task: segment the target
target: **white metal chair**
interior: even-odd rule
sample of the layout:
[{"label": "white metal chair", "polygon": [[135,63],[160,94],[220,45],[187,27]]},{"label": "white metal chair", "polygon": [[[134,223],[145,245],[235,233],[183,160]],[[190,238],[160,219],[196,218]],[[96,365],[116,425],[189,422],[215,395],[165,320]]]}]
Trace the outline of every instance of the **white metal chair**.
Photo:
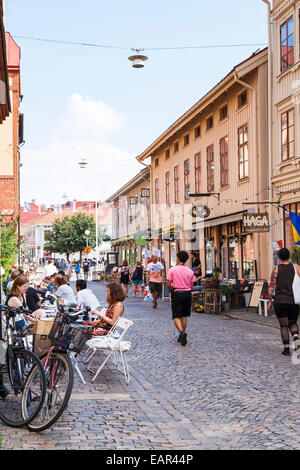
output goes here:
[{"label": "white metal chair", "polygon": [[[113,363],[117,366],[118,370],[124,374],[128,385],[130,378],[126,356],[127,351],[130,349],[131,345],[130,341],[124,341],[124,338],[128,330],[133,324],[133,322],[127,319],[120,317],[107,336],[91,338],[86,344],[89,348],[89,355],[86,354],[84,362],[87,363],[88,370],[94,374],[92,381],[93,383],[109,359],[113,354]],[[108,353],[104,360],[95,372],[91,367],[95,359],[96,353],[98,351],[107,351]],[[117,352],[120,354],[122,365],[122,370],[119,366],[116,356]],[[117,333],[119,329],[121,333]]]}]

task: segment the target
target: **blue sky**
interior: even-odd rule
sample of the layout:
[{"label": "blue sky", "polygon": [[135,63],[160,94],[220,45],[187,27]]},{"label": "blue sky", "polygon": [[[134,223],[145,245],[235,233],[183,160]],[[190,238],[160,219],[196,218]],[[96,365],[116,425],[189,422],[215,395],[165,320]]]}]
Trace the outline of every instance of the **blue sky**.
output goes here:
[{"label": "blue sky", "polygon": [[[173,122],[198,100],[238,63],[259,47],[243,47],[208,49],[144,51],[149,58],[144,69],[133,69],[128,59],[131,51],[55,44],[21,39],[15,39],[22,49],[22,92],[24,96],[22,110],[25,114],[25,145],[22,152],[23,168],[22,200],[34,198],[41,202],[59,202],[64,191],[72,198],[89,199],[95,194],[101,199],[109,196],[140,169],[133,157],[141,152]],[[223,44],[267,43],[267,14],[265,4],[260,0],[188,0],[184,2],[177,0],[151,1],[53,0],[47,3],[36,0],[6,0],[5,15],[6,29],[14,36],[25,36],[137,48],[188,46]],[[83,179],[77,163],[83,155],[90,164]]]}]

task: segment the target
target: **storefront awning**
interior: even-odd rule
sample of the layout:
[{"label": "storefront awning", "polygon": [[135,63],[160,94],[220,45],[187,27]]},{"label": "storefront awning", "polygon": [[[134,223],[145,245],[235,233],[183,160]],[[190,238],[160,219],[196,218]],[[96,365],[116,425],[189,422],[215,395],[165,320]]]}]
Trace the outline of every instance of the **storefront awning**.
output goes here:
[{"label": "storefront awning", "polygon": [[121,239],[112,240],[111,243],[112,245],[126,241],[132,240],[135,238],[132,236],[127,236],[129,237],[119,238]]},{"label": "storefront awning", "polygon": [[248,212],[243,210],[238,212],[213,218],[210,218],[203,221],[199,222],[194,225],[193,226],[194,229],[205,228],[220,225],[242,220],[243,216],[243,214]]}]

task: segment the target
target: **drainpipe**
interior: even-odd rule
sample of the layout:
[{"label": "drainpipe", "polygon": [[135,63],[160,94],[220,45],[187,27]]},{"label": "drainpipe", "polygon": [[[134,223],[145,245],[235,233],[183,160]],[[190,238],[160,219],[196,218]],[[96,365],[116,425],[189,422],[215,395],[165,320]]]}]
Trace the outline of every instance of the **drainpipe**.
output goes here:
[{"label": "drainpipe", "polygon": [[[247,83],[239,79],[236,71],[234,71],[234,77],[236,82],[249,89],[253,92],[253,134],[254,162],[253,169],[254,167],[254,172],[255,194],[258,194],[258,150],[257,127],[257,93],[256,89]],[[258,238],[257,233],[254,240],[255,254],[256,260],[259,253],[259,249]],[[259,210],[256,206],[256,211],[260,211]],[[258,196],[256,196],[257,200],[258,203]]]},{"label": "drainpipe", "polygon": [[[273,118],[272,114],[273,110],[272,95],[273,91],[272,72],[273,65],[272,48],[272,30],[271,7],[271,2],[268,0],[261,0],[266,4],[268,8],[268,174],[269,178],[268,183],[269,188],[268,191],[269,197],[269,201],[273,201],[272,174],[272,151],[273,147],[272,134],[272,122]],[[273,250],[272,246],[273,236],[273,221],[272,206],[270,206],[269,215],[270,230],[269,235],[269,252],[270,272],[273,267]]]}]

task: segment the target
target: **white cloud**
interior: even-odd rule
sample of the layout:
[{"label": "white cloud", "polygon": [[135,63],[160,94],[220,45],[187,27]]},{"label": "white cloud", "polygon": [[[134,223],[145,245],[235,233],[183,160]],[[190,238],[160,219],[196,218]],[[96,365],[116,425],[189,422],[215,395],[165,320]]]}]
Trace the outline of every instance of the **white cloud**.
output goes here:
[{"label": "white cloud", "polygon": [[[73,94],[68,101],[66,111],[58,120],[58,126],[54,131],[52,138],[43,148],[27,149],[25,145],[21,155],[23,164],[21,171],[21,202],[33,199],[40,203],[52,204],[56,202],[63,202],[62,195],[67,194],[69,199],[86,200],[92,200],[96,197],[103,200],[108,197],[135,175],[141,168],[132,155],[114,145],[107,142],[107,138],[115,134],[125,125],[125,118],[101,101],[94,101],[90,98],[84,98],[79,95]],[[89,162],[88,166],[85,170],[80,169],[78,163],[83,157]]]},{"label": "white cloud", "polygon": [[57,136],[64,139],[69,138],[90,138],[97,140],[104,138],[117,131],[125,125],[125,117],[117,112],[101,101],[95,101],[88,97],[84,98],[78,94],[72,94],[68,101],[66,113],[60,118],[59,128],[57,130]]}]

